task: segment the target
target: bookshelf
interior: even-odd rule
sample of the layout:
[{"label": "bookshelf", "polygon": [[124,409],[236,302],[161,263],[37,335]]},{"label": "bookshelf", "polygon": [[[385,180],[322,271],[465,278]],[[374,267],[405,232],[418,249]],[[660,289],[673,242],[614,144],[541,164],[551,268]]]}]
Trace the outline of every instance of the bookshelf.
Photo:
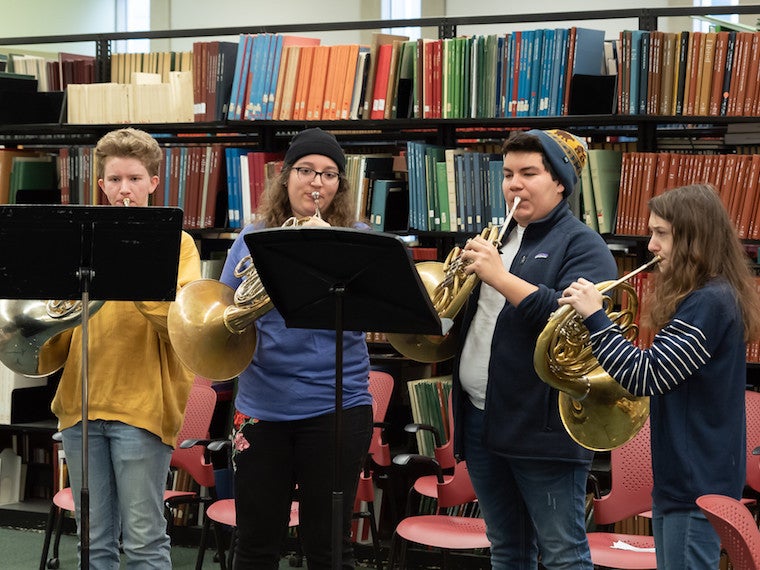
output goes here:
[{"label": "bookshelf", "polygon": [[[171,145],[195,143],[210,144],[214,143],[268,152],[283,151],[291,137],[306,126],[319,126],[333,132],[348,152],[363,152],[367,149],[398,150],[411,140],[447,148],[461,147],[474,140],[500,141],[509,130],[531,128],[564,128],[593,142],[613,137],[628,137],[639,153],[657,153],[670,140],[685,140],[694,149],[694,141],[705,139],[722,139],[738,126],[760,122],[757,115],[684,115],[646,114],[609,114],[459,118],[415,118],[288,120],[258,119],[141,124],[137,126],[159,137],[160,142]],[[199,41],[248,34],[270,33],[291,35],[346,31],[363,31],[369,37],[370,33],[388,27],[388,21],[367,20],[362,21],[191,29],[114,33],[0,38],[0,46],[62,44],[88,41],[95,45],[94,76],[96,82],[106,82],[111,76],[111,55],[114,42],[127,39],[152,39],[195,38]],[[461,28],[486,27],[534,24],[537,29],[547,22],[581,22],[592,28],[595,22],[634,19],[641,30],[656,31],[662,18],[687,18],[703,15],[705,8],[668,7],[456,17],[443,17],[396,20],[392,24],[398,28],[414,26],[437,30],[439,39],[455,38]],[[46,149],[53,152],[65,145],[94,145],[101,136],[117,126],[113,124],[68,124],[62,119],[56,122],[29,124],[0,124],[0,144],[8,148]],[[212,227],[197,231],[202,257],[207,259],[224,251],[236,234],[233,228]],[[436,248],[440,259],[460,240],[472,232],[410,230],[423,246]],[[608,241],[641,260],[646,254],[645,240],[642,236],[609,234]],[[760,14],[760,4],[709,8],[711,17],[726,14]],[[379,353],[376,362],[398,368],[402,366],[395,355]],[[751,383],[760,384],[760,365],[749,364],[747,377]],[[20,424],[0,425],[0,433],[25,433],[26,427]],[[422,372],[415,369],[410,376],[407,371],[395,374],[410,380]]]}]

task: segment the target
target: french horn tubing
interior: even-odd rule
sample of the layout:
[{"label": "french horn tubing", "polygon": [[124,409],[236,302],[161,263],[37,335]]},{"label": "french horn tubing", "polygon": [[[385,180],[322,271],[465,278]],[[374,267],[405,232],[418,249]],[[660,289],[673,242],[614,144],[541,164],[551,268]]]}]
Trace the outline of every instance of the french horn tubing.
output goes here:
[{"label": "french horn tubing", "polygon": [[[635,397],[607,374],[592,354],[588,331],[578,313],[568,304],[553,312],[538,338],[534,353],[534,367],[541,380],[559,391],[559,411],[562,422],[569,436],[582,446],[595,451],[607,451],[623,445],[637,434],[649,416],[649,397]],[[595,287],[604,295],[604,309],[610,319],[619,326],[628,340],[633,341],[638,337],[638,327],[635,322],[639,304],[634,288],[627,282],[634,276],[659,262],[661,257],[657,257],[617,280],[598,283]],[[616,289],[625,297],[625,303],[616,311],[612,298],[604,294]]]},{"label": "french horn tubing", "polygon": [[[416,263],[415,267],[439,317],[452,319],[456,317],[466,302],[468,297],[479,281],[475,273],[467,274],[465,270],[466,262],[462,260],[463,249],[457,246],[450,251],[444,262],[427,261]],[[386,333],[387,340],[399,353],[415,361],[427,363],[444,361],[454,357],[457,345],[457,334],[450,332],[445,335],[431,335],[400,333]],[[502,226],[491,226],[482,230],[480,236],[500,248],[503,236],[520,202],[520,198],[516,196]]]}]

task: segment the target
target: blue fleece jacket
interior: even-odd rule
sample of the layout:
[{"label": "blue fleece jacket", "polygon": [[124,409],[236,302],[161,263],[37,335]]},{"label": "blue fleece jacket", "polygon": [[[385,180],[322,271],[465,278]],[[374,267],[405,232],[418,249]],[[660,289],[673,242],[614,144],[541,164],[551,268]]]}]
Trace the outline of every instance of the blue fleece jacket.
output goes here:
[{"label": "blue fleece jacket", "polygon": [[601,310],[584,320],[591,334],[592,351],[606,371],[632,394],[650,396],[653,476],[654,480],[653,501],[664,512],[696,508],[694,501],[702,494],[715,493],[740,498],[746,475],[746,425],[745,421],[746,347],[743,337],[743,321],[733,288],[723,278],[717,278],[683,298],[672,318],[655,337],[650,349],[640,350],[622,337],[620,330]]},{"label": "blue fleece jacket", "polygon": [[[287,328],[281,315],[275,308],[256,320],[257,342],[252,362],[240,375],[235,405],[240,412],[255,418],[268,421],[284,421],[308,418],[333,412],[335,408],[335,330],[323,330]],[[343,334],[343,409],[361,405],[371,405],[372,401],[368,388],[369,359],[364,332],[348,331]],[[249,224],[237,237],[229,251],[220,281],[236,289],[242,280],[234,276],[233,271],[239,260],[250,253],[243,237],[257,228]]]},{"label": "blue fleece jacket", "polygon": [[[542,381],[534,370],[533,355],[537,338],[558,306],[557,300],[563,290],[580,277],[596,282],[613,279],[618,275],[615,261],[601,236],[572,215],[565,199],[543,219],[529,224],[526,228],[519,249],[510,269],[512,274],[538,286],[538,290],[528,296],[517,306],[506,303],[498,317],[492,341],[485,409],[484,444],[493,452],[512,457],[550,459],[573,462],[590,462],[594,454],[573,441],[563,427],[558,410],[558,391]],[[459,354],[454,366],[455,453],[466,459],[460,420],[464,395],[459,382]],[[463,318],[461,339],[465,338],[477,307],[479,286],[470,297]]]}]

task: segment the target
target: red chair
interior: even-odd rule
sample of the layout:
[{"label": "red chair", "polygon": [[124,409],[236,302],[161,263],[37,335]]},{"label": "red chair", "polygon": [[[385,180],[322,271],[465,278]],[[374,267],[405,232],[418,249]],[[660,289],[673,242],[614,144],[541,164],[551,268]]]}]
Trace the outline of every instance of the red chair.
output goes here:
[{"label": "red chair", "polygon": [[[450,550],[468,550],[490,548],[490,543],[486,535],[485,521],[481,518],[443,514],[409,516],[400,521],[396,528],[391,542],[389,568],[393,569],[399,549],[399,568],[406,568],[406,553],[408,541],[440,549],[443,556],[443,569],[451,568]],[[438,472],[437,496],[439,513],[444,509],[473,504],[476,498],[466,466],[466,462],[460,462],[455,467],[454,474],[444,481],[442,472]]]},{"label": "red chair", "polygon": [[[746,484],[749,489],[756,494],[760,494],[760,457],[754,453],[755,448],[760,444],[760,393],[753,390],[746,390],[745,395],[746,425]],[[740,501],[748,507],[756,503],[755,498],[745,497]]]},{"label": "red chair", "polygon": [[[202,379],[197,378],[189,394],[182,426],[178,434],[178,443],[190,438],[208,438],[208,432],[216,404],[216,392]],[[40,564],[40,570],[47,568],[55,569],[59,567],[59,548],[62,529],[63,515],[65,511],[74,512],[75,506],[71,488],[67,487],[60,490],[54,495],[47,522]],[[205,461],[202,448],[184,449],[178,446],[172,453],[170,467],[174,469],[181,468],[186,470],[198,485],[214,489],[213,466]],[[165,490],[164,501],[167,508],[167,529],[170,534],[173,524],[171,509],[183,504],[199,503],[212,500],[203,498],[193,491],[185,491]],[[55,538],[52,557],[47,559],[53,530],[55,528]]]},{"label": "red chair", "polygon": [[[603,496],[596,490],[593,502],[593,516],[596,526],[608,526],[651,509],[652,502],[651,495],[653,485],[650,442],[650,428],[648,420],[637,435],[630,441],[624,445],[611,451],[610,455],[611,475],[611,487],[609,493]],[[652,536],[606,532],[588,532],[588,538],[592,560],[595,566],[620,569],[656,569],[656,559],[654,551],[654,540]],[[626,550],[613,546],[618,542],[644,551]]]},{"label": "red chair", "polygon": [[708,494],[700,497],[695,501],[713,526],[720,538],[722,547],[728,554],[731,566],[735,570],[757,570],[760,566],[760,531],[751,513],[745,505],[735,499],[724,495]]}]

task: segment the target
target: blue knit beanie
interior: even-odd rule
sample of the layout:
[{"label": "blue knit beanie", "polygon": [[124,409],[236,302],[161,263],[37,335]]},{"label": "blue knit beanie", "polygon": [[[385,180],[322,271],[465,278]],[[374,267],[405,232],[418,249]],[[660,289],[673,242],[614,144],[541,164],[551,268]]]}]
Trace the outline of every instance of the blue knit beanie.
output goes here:
[{"label": "blue knit beanie", "polygon": [[587,159],[587,148],[585,142],[574,135],[563,130],[556,129],[552,130],[542,130],[534,129],[525,132],[538,138],[544,151],[546,157],[564,188],[564,194],[565,198],[572,193],[580,178],[582,170]]}]

